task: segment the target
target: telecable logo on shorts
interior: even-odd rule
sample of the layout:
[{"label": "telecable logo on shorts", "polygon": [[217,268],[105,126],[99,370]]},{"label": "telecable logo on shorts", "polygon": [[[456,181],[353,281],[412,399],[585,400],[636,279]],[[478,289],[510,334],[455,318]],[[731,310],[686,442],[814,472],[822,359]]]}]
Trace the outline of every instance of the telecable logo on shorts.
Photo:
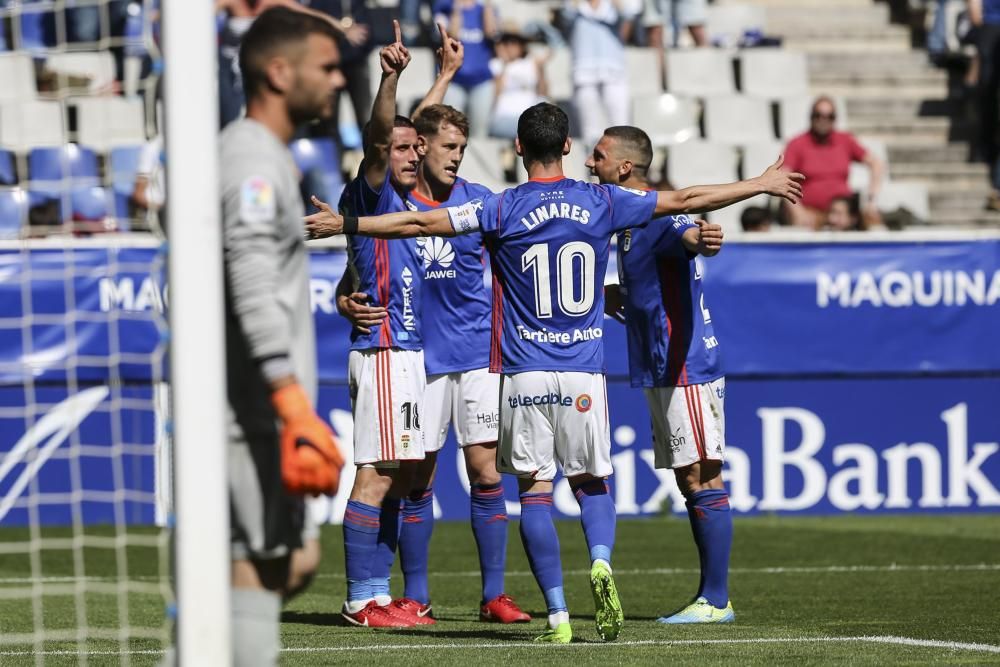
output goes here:
[{"label": "telecable logo on shorts", "polygon": [[556,392],[552,392],[547,394],[533,395],[518,394],[507,398],[508,405],[512,408],[532,406],[553,405],[565,407],[575,406],[579,412],[585,412],[589,410],[592,404],[592,398],[587,394],[582,394],[574,399],[572,396],[564,396]]}]

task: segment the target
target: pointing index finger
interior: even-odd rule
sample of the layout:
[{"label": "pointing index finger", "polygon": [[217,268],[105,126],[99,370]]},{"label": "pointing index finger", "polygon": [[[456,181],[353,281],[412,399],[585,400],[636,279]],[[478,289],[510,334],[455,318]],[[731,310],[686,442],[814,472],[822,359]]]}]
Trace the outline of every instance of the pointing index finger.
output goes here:
[{"label": "pointing index finger", "polygon": [[395,42],[401,44],[402,44],[401,28],[398,20],[393,19],[393,24],[395,36]]}]

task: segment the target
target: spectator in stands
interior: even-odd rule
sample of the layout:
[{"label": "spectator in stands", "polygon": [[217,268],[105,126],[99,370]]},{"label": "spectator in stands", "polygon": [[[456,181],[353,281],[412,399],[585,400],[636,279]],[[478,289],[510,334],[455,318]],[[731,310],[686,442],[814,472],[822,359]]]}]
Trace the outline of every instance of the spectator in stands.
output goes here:
[{"label": "spectator in stands", "polygon": [[239,48],[243,36],[251,26],[255,18],[268,9],[274,7],[285,7],[313,15],[329,22],[341,33],[345,32],[341,22],[324,13],[303,6],[296,0],[215,0],[215,10],[217,14],[225,14],[224,22],[219,37],[218,75],[220,127],[223,127],[241,115],[245,100],[238,60]]},{"label": "spectator in stands", "polygon": [[470,123],[470,137],[487,135],[494,93],[493,74],[490,68],[493,39],[497,31],[498,16],[490,0],[437,0],[434,11],[436,21],[445,25],[450,36],[462,42],[465,52],[463,65],[454,78],[443,102],[464,112]]},{"label": "spectator in stands", "polygon": [[664,88],[666,84],[665,47],[668,34],[671,43],[675,48],[684,29],[688,30],[696,47],[708,46],[708,39],[705,24],[707,16],[707,0],[642,0],[642,25],[645,30],[646,44],[656,50],[660,71],[660,85]]},{"label": "spectator in stands", "polygon": [[790,141],[785,151],[784,168],[805,174],[801,204],[784,206],[790,224],[817,230],[823,226],[830,204],[835,198],[853,195],[848,182],[849,171],[851,162],[862,162],[868,166],[872,175],[862,212],[868,227],[882,225],[876,203],[883,176],[883,163],[865,148],[849,133],[834,130],[836,114],[833,100],[825,95],[816,99],[812,107],[810,129]]},{"label": "spectator in stands", "polygon": [[742,228],[744,232],[765,232],[769,231],[773,222],[773,216],[770,210],[764,207],[750,206],[743,210],[740,218]]},{"label": "spectator in stands", "polygon": [[428,0],[400,0],[400,20],[404,43],[412,45],[417,44],[425,26],[423,24],[421,20],[421,8],[425,5],[429,7],[433,4]]},{"label": "spectator in stands", "polygon": [[339,131],[339,97],[345,90],[349,97],[355,118],[360,128],[366,121],[372,107],[371,76],[368,64],[368,57],[374,47],[370,27],[370,13],[364,0],[311,0],[310,7],[331,17],[339,24],[344,38],[340,43],[341,69],[346,80],[346,89],[336,91],[332,116],[310,127],[311,136],[331,137],[336,141],[342,155],[343,151]]},{"label": "spectator in stands", "polygon": [[[564,18],[569,25],[574,91],[574,104],[582,135],[588,147],[592,147],[601,137],[605,127],[627,125],[629,121],[629,94],[628,77],[633,73],[627,72],[622,30],[624,25],[630,17],[623,12],[624,0],[567,0],[564,10]],[[640,71],[633,75],[644,76]]]},{"label": "spectator in stands", "polygon": [[860,231],[864,229],[858,205],[857,198],[853,197],[837,197],[831,201],[826,217],[824,228],[833,231]]},{"label": "spectator in stands", "polygon": [[547,84],[544,68],[551,52],[547,50],[534,55],[529,55],[527,40],[519,33],[513,30],[502,32],[496,44],[496,58],[495,99],[490,127],[490,135],[498,138],[515,139],[518,119],[524,110],[544,100],[547,94]]},{"label": "spectator in stands", "polygon": [[998,120],[1000,113],[1000,103],[997,98],[1000,91],[1000,0],[969,0],[969,8],[970,20],[977,30],[978,34],[976,45],[979,58],[979,84],[978,88],[980,129],[978,141],[981,152],[990,166],[990,179],[993,190],[986,203],[987,210],[1000,211],[1000,145],[997,140]]}]

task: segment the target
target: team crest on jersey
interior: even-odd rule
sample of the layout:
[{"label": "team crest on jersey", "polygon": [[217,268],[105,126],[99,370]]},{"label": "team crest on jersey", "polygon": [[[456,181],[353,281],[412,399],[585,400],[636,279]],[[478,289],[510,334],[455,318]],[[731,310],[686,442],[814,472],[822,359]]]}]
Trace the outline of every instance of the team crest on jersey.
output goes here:
[{"label": "team crest on jersey", "polygon": [[240,188],[240,218],[246,222],[253,223],[266,222],[273,219],[276,213],[276,199],[273,186],[267,179],[259,176],[251,176],[243,181]]},{"label": "team crest on jersey", "polygon": [[616,186],[620,189],[638,196],[644,197],[647,195],[647,191],[632,188],[623,186]]},{"label": "team crest on jersey", "polygon": [[418,207],[412,202],[408,199],[404,200],[405,205],[410,211],[417,212],[419,211]]},{"label": "team crest on jersey", "polygon": [[622,251],[627,253],[630,249],[632,237],[631,229],[627,229],[624,233],[622,239]]},{"label": "team crest on jersey", "polygon": [[582,394],[578,396],[575,402],[575,406],[578,412],[584,413],[589,411],[592,406],[592,397],[588,394]]}]

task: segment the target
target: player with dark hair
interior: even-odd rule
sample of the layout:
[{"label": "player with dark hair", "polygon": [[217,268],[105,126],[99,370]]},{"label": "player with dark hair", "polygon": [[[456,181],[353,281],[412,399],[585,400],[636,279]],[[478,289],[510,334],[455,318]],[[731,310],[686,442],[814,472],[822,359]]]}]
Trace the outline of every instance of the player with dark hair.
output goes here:
[{"label": "player with dark hair", "polygon": [[[652,420],[656,468],[673,469],[679,489],[686,499],[690,521],[701,564],[701,583],[693,602],[678,613],[659,619],[663,623],[720,623],[735,620],[727,585],[732,526],[729,499],[721,475],[725,447],[724,428],[725,381],[719,364],[719,345],[702,289],[703,264],[700,257],[716,255],[722,243],[721,227],[679,215],[651,225],[619,230],[617,242],[619,284],[605,287],[606,313],[626,324],[631,385],[644,390]],[[651,141],[643,130],[628,126],[607,128],[586,164],[602,183],[611,183],[639,190],[649,190],[647,174],[652,153]]]},{"label": "player with dark hair", "polygon": [[[347,595],[342,614],[349,623],[370,627],[398,627],[435,622],[407,599],[391,600],[389,581],[398,543],[401,497],[409,489],[412,470],[406,464],[424,459],[424,442],[421,418],[425,379],[421,325],[422,260],[415,241],[374,239],[356,235],[349,238],[349,268],[338,290],[351,303],[361,302],[368,315],[381,314],[371,325],[353,328],[349,363],[349,384],[355,423],[354,440],[356,477],[343,522]],[[365,156],[356,178],[347,186],[341,200],[341,209],[363,215],[405,210],[404,200],[415,186],[418,163],[417,136],[411,120],[395,114],[397,80],[409,61],[409,53],[401,42],[399,23],[395,24],[397,41],[380,52],[383,73],[370,121],[365,130]],[[460,63],[461,45],[449,39],[442,47],[442,72],[423,105],[439,101]]]},{"label": "player with dark hair", "polygon": [[623,616],[610,566],[615,534],[615,509],[605,481],[612,472],[602,343],[604,304],[602,284],[613,234],[661,215],[713,210],[764,192],[796,200],[800,194],[799,176],[778,171],[777,164],[758,178],[726,185],[700,186],[669,192],[649,192],[612,185],[596,185],[565,178],[561,158],[570,152],[567,117],[558,107],[543,102],[525,111],[519,120],[515,147],[531,178],[526,184],[455,207],[360,218],[342,217],[317,200],[320,212],[306,219],[311,233],[351,233],[390,238],[454,235],[482,231],[490,254],[494,280],[490,369],[501,374],[501,389],[498,470],[518,476],[522,509],[520,529],[532,571],[547,602],[549,629],[537,640],[565,644],[573,638],[564,594],[559,546],[551,514],[553,481],[559,463],[580,504],[582,522],[592,562],[591,575],[597,631],[604,640],[616,639],[623,626]]},{"label": "player with dark hair", "polygon": [[285,9],[264,11],[244,37],[240,54],[248,101],[246,118],[231,123],[220,136],[221,187],[226,289],[227,392],[230,407],[228,457],[231,515],[233,654],[236,665],[274,665],[280,648],[279,621],[281,602],[306,587],[321,557],[316,527],[308,521],[303,495],[335,494],[343,461],[330,428],[315,414],[316,383],[314,326],[310,308],[308,261],[301,218],[304,213],[298,187],[297,170],[287,145],[300,123],[331,114],[333,92],[343,84],[334,34],[329,24],[306,14]]}]

